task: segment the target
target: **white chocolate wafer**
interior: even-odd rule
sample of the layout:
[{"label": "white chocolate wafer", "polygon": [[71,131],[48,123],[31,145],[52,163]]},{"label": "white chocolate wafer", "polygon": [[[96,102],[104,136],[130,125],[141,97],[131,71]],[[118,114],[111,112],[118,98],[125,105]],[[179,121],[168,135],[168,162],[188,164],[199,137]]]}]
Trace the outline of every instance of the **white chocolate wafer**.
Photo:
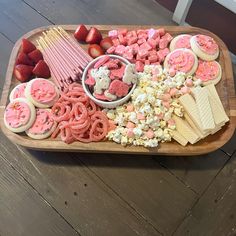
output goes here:
[{"label": "white chocolate wafer", "polygon": [[198,129],[198,127],[196,125],[187,113],[185,112],[184,116],[186,120],[191,127],[194,131],[201,139],[207,136],[206,134],[202,133],[200,129]]},{"label": "white chocolate wafer", "polygon": [[176,125],[176,130],[186,139],[192,144],[193,144],[200,140],[200,138],[193,130],[188,123],[184,119],[177,116],[173,116],[174,121],[175,119]]},{"label": "white chocolate wafer", "polygon": [[198,110],[197,105],[194,99],[191,95],[187,94],[183,95],[179,98],[179,101],[184,108],[184,109],[194,123],[203,135],[205,135],[207,132],[203,130],[199,114]]},{"label": "white chocolate wafer", "polygon": [[194,95],[196,102],[202,125],[203,130],[210,131],[214,129],[215,129],[215,125],[213,116],[210,104],[208,97],[208,93],[206,88],[193,88],[192,91]]},{"label": "white chocolate wafer", "polygon": [[186,146],[188,142],[188,140],[183,137],[178,131],[174,130],[172,131],[171,132],[172,138],[176,141],[183,146]]},{"label": "white chocolate wafer", "polygon": [[221,101],[216,90],[215,86],[212,84],[208,85],[205,88],[207,89],[208,93],[212,95],[212,96],[215,100],[220,108],[221,112],[224,117],[224,121],[225,123],[229,121],[229,119],[225,111]]}]

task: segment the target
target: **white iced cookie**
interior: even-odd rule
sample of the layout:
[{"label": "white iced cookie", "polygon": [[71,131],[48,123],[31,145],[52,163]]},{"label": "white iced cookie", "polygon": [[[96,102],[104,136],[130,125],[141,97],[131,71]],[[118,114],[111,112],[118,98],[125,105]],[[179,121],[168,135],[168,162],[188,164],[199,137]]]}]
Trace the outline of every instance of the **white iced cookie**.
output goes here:
[{"label": "white iced cookie", "polygon": [[58,100],[59,96],[59,92],[55,84],[52,82],[46,79],[41,78],[37,78],[28,82],[26,87],[25,90],[25,97],[30,101],[37,107],[42,108],[47,108],[52,107],[54,103]]},{"label": "white iced cookie", "polygon": [[180,35],[179,35],[173,38],[170,44],[170,51],[172,51],[179,48],[184,48],[191,49],[190,40],[192,36],[193,35],[186,34],[182,34]]},{"label": "white iced cookie", "polygon": [[30,128],[35,120],[36,114],[35,108],[31,102],[24,98],[17,98],[13,100],[7,105],[7,106],[4,113],[4,123],[7,128],[13,132],[18,133],[24,132],[25,131]]},{"label": "white iced cookie", "polygon": [[11,101],[17,98],[25,98],[25,90],[27,83],[21,83],[19,84],[13,88],[13,89],[10,94],[9,99]]},{"label": "white iced cookie", "polygon": [[129,65],[126,65],[123,78],[122,79],[123,82],[129,85],[133,83],[133,84],[137,83],[137,75],[135,74],[134,67],[132,64],[127,64]]},{"label": "white iced cookie", "polygon": [[199,60],[198,67],[195,73],[195,76],[196,78],[201,80],[203,84],[204,85],[213,84],[217,84],[220,80],[222,76],[222,70],[220,64],[216,61],[205,61]]},{"label": "white iced cookie", "polygon": [[105,90],[109,88],[110,82],[111,81],[109,77],[105,77],[105,78],[98,79],[97,78],[96,83],[94,87],[94,92],[97,94],[102,94],[103,92],[103,90]]},{"label": "white iced cookie", "polygon": [[213,61],[214,60],[218,57],[219,53],[219,48],[217,44],[214,39],[208,36],[199,34],[194,36],[190,39],[191,48],[197,56],[203,60],[209,61]]},{"label": "white iced cookie", "polygon": [[188,49],[183,48],[181,49],[177,49],[168,54],[166,58],[165,57],[164,66],[165,70],[168,71],[183,72],[187,74],[187,75],[191,75],[194,74],[197,68],[198,64],[198,60],[196,56],[192,51]]},{"label": "white iced cookie", "polygon": [[56,129],[57,123],[54,121],[53,116],[50,109],[42,109],[38,108],[40,109],[36,109],[36,118],[34,122],[31,127],[27,130],[25,131],[28,136],[34,139],[44,139],[49,137],[53,132]]}]

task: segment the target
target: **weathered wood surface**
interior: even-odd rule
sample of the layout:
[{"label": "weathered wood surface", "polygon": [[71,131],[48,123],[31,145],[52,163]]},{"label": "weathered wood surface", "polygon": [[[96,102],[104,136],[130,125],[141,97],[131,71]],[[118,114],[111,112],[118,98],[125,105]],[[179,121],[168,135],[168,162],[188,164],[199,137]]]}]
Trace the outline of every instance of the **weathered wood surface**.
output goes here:
[{"label": "weathered wood surface", "polygon": [[[113,155],[74,153],[52,153],[33,151],[28,151],[13,144],[1,133],[0,138],[0,161],[1,165],[0,180],[7,188],[0,184],[0,235],[22,235],[26,236],[38,235],[61,235],[52,231],[55,225],[62,235],[90,235],[171,235],[175,230],[177,235],[234,235],[235,215],[235,193],[233,184],[236,178],[234,173],[235,165],[233,161],[226,162],[235,150],[235,137],[226,145],[222,149],[210,154],[195,158],[152,157],[144,156]],[[0,10],[0,43],[0,75],[5,75],[5,66],[8,62],[12,43],[24,33],[36,27],[54,23],[59,24],[96,23],[113,24],[117,23],[130,24],[171,24],[171,14],[152,2],[135,0],[128,1],[128,5],[121,1],[77,1],[73,0],[65,1],[60,0],[56,1],[16,0],[8,1],[2,0]],[[90,16],[90,7],[102,2],[107,3],[98,9],[93,11],[96,17]],[[29,207],[39,213],[37,221],[33,221],[35,212],[29,212]],[[15,215],[9,214],[9,205],[15,208]],[[14,186],[5,179],[9,172]],[[106,11],[112,6],[116,7],[111,14]],[[189,212],[194,213],[194,217],[189,217]],[[18,200],[24,195],[24,201]],[[32,221],[31,228],[27,227]],[[46,17],[50,20],[45,23]],[[177,203],[173,208],[172,203]],[[22,218],[17,218],[19,213]],[[212,210],[210,216],[208,210]],[[20,229],[25,230],[22,234]]]},{"label": "weathered wood surface", "polygon": [[236,155],[234,154],[231,158],[229,162],[221,171],[208,189],[199,200],[196,204],[190,211],[188,215],[177,230],[175,235],[197,235],[208,236],[215,235],[213,236],[231,235],[236,235],[236,169]]},{"label": "weathered wood surface", "polygon": [[10,163],[1,157],[0,162],[1,169],[0,174],[0,188],[1,192],[0,197],[0,235],[4,236],[27,235],[41,236],[44,235],[50,236],[51,235],[70,235],[72,236],[79,235],[60,215],[51,208],[43,198],[39,196],[38,192],[25,181],[24,177],[20,175]]}]

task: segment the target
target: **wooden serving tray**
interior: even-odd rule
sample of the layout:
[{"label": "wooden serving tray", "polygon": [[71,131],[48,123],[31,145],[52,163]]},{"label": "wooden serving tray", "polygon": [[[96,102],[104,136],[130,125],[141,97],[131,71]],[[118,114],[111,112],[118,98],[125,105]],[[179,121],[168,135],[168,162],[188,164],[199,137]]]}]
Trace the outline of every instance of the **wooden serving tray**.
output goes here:
[{"label": "wooden serving tray", "polygon": [[[216,86],[222,102],[227,114],[230,118],[230,122],[225,125],[220,131],[213,135],[211,135],[195,144],[184,147],[174,141],[167,143],[160,143],[159,148],[148,148],[136,146],[131,146],[123,147],[122,145],[109,141],[87,143],[75,142],[71,144],[67,144],[59,140],[55,140],[50,138],[43,140],[34,140],[23,134],[14,134],[5,127],[3,119],[4,110],[9,101],[9,93],[18,82],[13,75],[14,64],[20,47],[21,37],[16,43],[11,53],[1,100],[0,109],[0,122],[1,128],[5,135],[14,143],[25,147],[31,149],[54,151],[65,151],[88,152],[124,153],[130,154],[175,155],[198,155],[211,152],[221,147],[230,139],[234,132],[236,121],[236,102],[231,61],[227,47],[221,39],[209,31],[199,28],[192,27],[172,26],[161,26],[165,28],[167,32],[174,36],[182,33],[195,34],[199,33],[208,35],[214,38],[220,47],[219,61],[222,67],[222,80]],[[110,29],[125,28],[131,29],[146,28],[159,28],[160,26],[148,25],[144,26],[126,25],[98,25],[97,27],[105,35]],[[53,26],[48,26],[35,29],[22,36],[22,38],[27,38],[34,42],[40,36],[42,32]],[[71,33],[73,33],[77,26],[75,25],[61,25],[64,29]],[[83,49],[87,47],[86,45],[82,45]]]}]

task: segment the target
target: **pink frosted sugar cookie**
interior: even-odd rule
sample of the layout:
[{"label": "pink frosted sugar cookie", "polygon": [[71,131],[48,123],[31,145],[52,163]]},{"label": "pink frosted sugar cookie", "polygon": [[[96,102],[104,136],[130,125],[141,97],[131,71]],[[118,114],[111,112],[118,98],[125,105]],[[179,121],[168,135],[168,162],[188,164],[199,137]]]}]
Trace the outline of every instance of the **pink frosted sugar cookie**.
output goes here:
[{"label": "pink frosted sugar cookie", "polygon": [[30,137],[34,139],[44,139],[49,137],[53,132],[56,128],[57,125],[53,118],[53,116],[50,109],[36,109],[36,118],[32,126],[27,130],[26,129],[26,134]]},{"label": "pink frosted sugar cookie", "polygon": [[184,49],[177,49],[168,54],[164,62],[164,67],[167,71],[172,70],[183,72],[187,74],[187,75],[191,75],[196,71],[198,64],[198,60],[196,56],[191,50],[183,48]]},{"label": "pink frosted sugar cookie", "polygon": [[59,92],[57,88],[54,83],[48,80],[41,78],[36,78],[27,83],[27,85],[25,91],[25,95],[27,99],[33,103],[36,107],[43,108],[48,108],[52,106],[58,100],[59,96]]},{"label": "pink frosted sugar cookie", "polygon": [[192,36],[193,35],[186,34],[182,34],[180,35],[179,35],[173,38],[170,44],[170,51],[172,51],[179,48],[184,48],[191,49],[190,40]]},{"label": "pink frosted sugar cookie", "polygon": [[203,83],[203,85],[213,84],[217,84],[220,80],[222,75],[222,70],[220,64],[216,61],[205,61],[199,60],[198,68],[197,69],[195,73],[195,75],[197,79],[201,79]]},{"label": "pink frosted sugar cookie", "polygon": [[6,127],[13,132],[18,133],[23,132],[30,128],[33,123],[35,119],[36,114],[33,104],[24,98],[16,98],[8,104],[5,110],[4,115],[4,122]]},{"label": "pink frosted sugar cookie", "polygon": [[197,56],[203,60],[210,61],[214,60],[218,57],[219,53],[219,48],[217,44],[214,39],[208,36],[199,34],[194,36],[193,36],[190,41],[191,47],[194,52]]},{"label": "pink frosted sugar cookie", "polygon": [[19,84],[12,90],[10,94],[9,99],[11,101],[17,98],[25,98],[25,90],[27,83],[23,83]]}]

